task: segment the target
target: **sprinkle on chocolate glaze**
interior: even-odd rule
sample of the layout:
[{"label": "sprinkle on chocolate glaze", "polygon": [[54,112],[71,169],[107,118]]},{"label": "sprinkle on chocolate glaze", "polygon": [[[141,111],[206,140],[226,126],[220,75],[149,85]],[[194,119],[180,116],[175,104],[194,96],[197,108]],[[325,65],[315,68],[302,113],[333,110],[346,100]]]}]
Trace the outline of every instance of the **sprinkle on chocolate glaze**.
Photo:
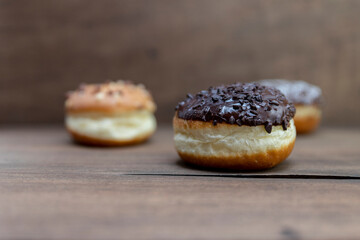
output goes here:
[{"label": "sprinkle on chocolate glaze", "polygon": [[272,130],[272,126],[281,125],[285,131],[289,125],[290,120],[295,116],[295,108],[293,104],[288,102],[285,96],[278,90],[255,83],[236,83],[229,85],[223,85],[216,87],[211,87],[207,90],[201,91],[194,96],[188,93],[186,100],[179,103],[176,108],[178,117],[187,120],[195,120],[207,122],[213,122],[214,125],[224,122],[230,124],[253,126],[264,125],[265,129],[270,134]]}]

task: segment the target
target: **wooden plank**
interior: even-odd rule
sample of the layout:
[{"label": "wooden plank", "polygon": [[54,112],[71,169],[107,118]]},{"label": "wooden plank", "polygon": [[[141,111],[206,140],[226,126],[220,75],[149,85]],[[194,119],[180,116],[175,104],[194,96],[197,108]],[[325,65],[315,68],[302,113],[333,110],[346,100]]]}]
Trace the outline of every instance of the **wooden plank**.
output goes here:
[{"label": "wooden plank", "polygon": [[103,0],[101,4],[96,0],[72,0],[68,1],[46,0],[18,1],[0,0],[0,123],[59,122],[63,119],[64,92],[75,88],[80,82],[95,82],[121,78],[142,82],[151,89],[158,104],[158,119],[163,122],[170,122],[174,107],[188,92],[195,92],[213,85],[238,81],[253,81],[264,78],[278,78],[303,79],[318,85],[323,89],[326,102],[323,123],[357,126],[360,121],[360,110],[356,103],[360,102],[360,70],[359,66],[360,46],[359,15],[360,1],[356,0],[337,1],[333,0],[299,0],[295,1],[279,0],[197,0],[167,1],[161,0],[143,1],[123,0]]},{"label": "wooden plank", "polygon": [[106,173],[93,173],[45,172],[40,174],[22,173],[0,174],[0,239],[7,239],[356,239],[360,238],[360,210],[359,206],[360,192],[359,180],[279,179],[249,179],[171,176],[119,176]]},{"label": "wooden plank", "polygon": [[89,147],[73,144],[64,129],[58,128],[3,128],[0,132],[0,173],[28,173],[41,174],[53,172],[58,173],[104,173],[117,175],[122,174],[163,174],[186,175],[228,176],[251,177],[249,176],[276,177],[322,177],[326,178],[337,177],[347,177],[360,178],[360,150],[359,146],[360,138],[360,129],[344,129],[324,128],[312,135],[297,137],[295,148],[290,158],[278,166],[270,170],[258,172],[237,172],[233,173],[213,171],[193,167],[185,164],[179,159],[173,146],[171,128],[161,126],[152,139],[145,144],[135,146],[118,148],[99,148]]}]

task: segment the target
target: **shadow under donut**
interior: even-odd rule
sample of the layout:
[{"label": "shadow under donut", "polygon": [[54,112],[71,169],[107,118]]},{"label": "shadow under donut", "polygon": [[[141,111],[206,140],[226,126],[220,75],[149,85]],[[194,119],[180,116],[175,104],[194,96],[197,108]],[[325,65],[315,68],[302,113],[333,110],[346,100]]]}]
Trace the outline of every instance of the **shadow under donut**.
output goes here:
[{"label": "shadow under donut", "polygon": [[215,173],[250,173],[276,173],[285,172],[293,166],[293,161],[292,163],[291,158],[285,160],[276,166],[272,168],[263,170],[242,170],[230,169],[214,168],[201,166],[190,163],[187,162],[181,159],[176,160],[176,165],[182,168],[184,168],[190,170],[205,171]]}]

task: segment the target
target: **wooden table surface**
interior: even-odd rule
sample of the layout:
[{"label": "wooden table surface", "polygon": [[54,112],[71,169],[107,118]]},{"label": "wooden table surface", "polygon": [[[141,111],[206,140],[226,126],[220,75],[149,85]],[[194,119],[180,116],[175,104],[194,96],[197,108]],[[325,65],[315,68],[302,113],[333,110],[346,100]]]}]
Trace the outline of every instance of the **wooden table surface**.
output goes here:
[{"label": "wooden table surface", "polygon": [[298,136],[294,150],[289,159],[271,170],[260,172],[219,172],[196,168],[180,161],[173,147],[171,127],[160,127],[155,136],[145,144],[131,147],[115,148],[94,148],[73,144],[63,129],[59,127],[3,127],[0,131],[0,239],[241,239],[360,239],[360,129],[324,128],[310,136]]}]

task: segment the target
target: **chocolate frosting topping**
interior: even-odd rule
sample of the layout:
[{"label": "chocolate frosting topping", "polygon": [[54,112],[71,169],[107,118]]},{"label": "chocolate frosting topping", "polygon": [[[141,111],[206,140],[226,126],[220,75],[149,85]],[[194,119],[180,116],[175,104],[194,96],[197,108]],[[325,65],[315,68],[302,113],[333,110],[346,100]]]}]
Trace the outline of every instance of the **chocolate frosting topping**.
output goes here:
[{"label": "chocolate frosting topping", "polygon": [[194,96],[188,93],[186,100],[179,103],[176,108],[178,118],[189,120],[195,120],[207,122],[213,122],[214,125],[224,122],[230,124],[253,126],[264,125],[265,129],[270,134],[272,130],[272,126],[281,125],[285,131],[289,125],[290,120],[295,116],[295,108],[293,104],[288,102],[285,96],[278,90],[255,83],[237,83],[229,85],[223,85],[216,87],[211,87],[207,90],[201,91]]},{"label": "chocolate frosting topping", "polygon": [[314,85],[308,83],[304,81],[291,81],[280,79],[268,79],[259,81],[260,84],[267,86],[276,88],[282,92],[289,100],[295,104],[302,104],[307,105],[316,104],[320,104],[322,99],[321,98],[322,92],[320,88]]}]

